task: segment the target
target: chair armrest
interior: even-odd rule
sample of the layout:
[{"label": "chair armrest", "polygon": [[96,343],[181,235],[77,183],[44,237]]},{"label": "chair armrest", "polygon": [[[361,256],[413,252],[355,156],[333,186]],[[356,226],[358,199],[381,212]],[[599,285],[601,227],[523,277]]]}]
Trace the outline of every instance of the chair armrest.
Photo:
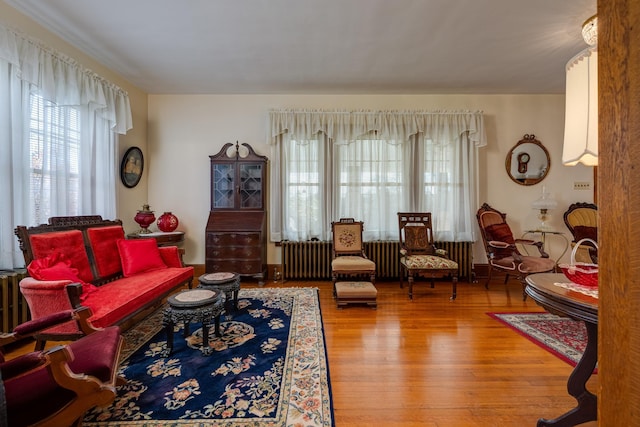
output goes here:
[{"label": "chair armrest", "polygon": [[508,242],[498,241],[489,241],[488,243],[491,247],[500,248],[504,249],[509,248],[515,249],[515,245],[507,243]]},{"label": "chair armrest", "polygon": [[47,368],[49,372],[57,384],[76,393],[80,399],[90,399],[94,405],[102,406],[112,402],[116,395],[115,381],[112,383],[106,383],[93,376],[82,373],[75,374],[70,368],[68,363],[74,359],[74,355],[72,349],[68,346],[58,346],[46,351],[48,357],[50,362]]},{"label": "chair armrest", "polygon": [[32,290],[35,292],[40,291],[44,291],[48,292],[58,290],[64,290],[65,287],[73,281],[69,280],[39,280],[29,276],[23,278],[20,282],[20,288],[23,293]]},{"label": "chair armrest", "polygon": [[435,248],[435,254],[441,257],[449,258],[448,257],[448,251],[444,249]]},{"label": "chair armrest", "polygon": [[25,322],[15,327],[12,332],[0,335],[0,345],[5,345],[23,338],[35,335],[40,332],[54,326],[68,322],[72,320],[76,320],[79,328],[83,333],[87,335],[98,330],[91,325],[88,320],[92,313],[88,307],[82,307],[75,310],[66,310],[51,314]]},{"label": "chair armrest", "polygon": [[32,335],[40,331],[62,323],[64,323],[74,318],[74,310],[66,310],[57,313],[53,313],[42,317],[25,322],[17,326],[13,329],[13,333],[19,336],[24,337]]},{"label": "chair armrest", "polygon": [[540,257],[545,258],[549,258],[549,254],[547,254],[544,250],[543,246],[544,246],[542,242],[538,241],[531,240],[525,239],[517,239],[514,241],[518,244],[533,246],[537,248],[540,254]]},{"label": "chair armrest", "polygon": [[0,363],[0,370],[2,381],[6,381],[23,374],[40,366],[41,366],[47,362],[47,356],[40,351],[32,352],[15,358],[6,362]]}]

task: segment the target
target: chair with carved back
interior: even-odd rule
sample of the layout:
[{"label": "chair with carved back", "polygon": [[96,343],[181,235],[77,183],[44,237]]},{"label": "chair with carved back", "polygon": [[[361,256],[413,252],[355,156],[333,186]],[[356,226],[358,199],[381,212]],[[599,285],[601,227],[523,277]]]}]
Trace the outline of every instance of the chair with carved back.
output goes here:
[{"label": "chair with carved back", "polygon": [[[485,284],[487,290],[494,270],[505,274],[505,285],[511,274],[515,275],[522,285],[523,301],[527,296],[525,292],[526,284],[525,279],[527,275],[535,273],[551,272],[555,270],[556,264],[544,250],[543,242],[527,239],[515,239],[506,219],[506,214],[499,211],[484,203],[478,211],[476,215],[482,238],[489,266],[487,280]],[[534,246],[540,256],[528,255],[523,255],[518,248],[518,245],[532,247],[531,253],[535,253]]]},{"label": "chair with carved back", "polygon": [[[573,237],[571,244],[573,248],[579,240],[587,238],[597,242],[598,236],[598,214],[597,205],[591,203],[580,202],[571,204],[564,213],[563,218],[566,225]],[[597,247],[586,241],[576,250],[575,261],[586,263],[598,263],[598,252]]]},{"label": "chair with carved back", "polygon": [[334,285],[334,289],[339,276],[351,276],[366,275],[371,283],[375,285],[376,269],[376,264],[368,258],[364,251],[363,238],[363,222],[354,220],[353,218],[342,218],[338,221],[332,222],[332,259],[331,263],[332,279]]},{"label": "chair with carved back", "polygon": [[24,339],[57,324],[75,321],[86,336],[66,345],[21,355],[6,361],[0,351],[0,425],[16,427],[25,426],[80,426],[86,411],[97,406],[105,406],[113,402],[116,396],[116,385],[124,384],[124,379],[117,376],[120,354],[123,340],[117,325],[101,329],[93,328],[87,319],[91,316],[90,308],[83,307],[75,310],[66,310],[20,324],[12,332],[0,335],[0,348]]},{"label": "chair with carved back", "polygon": [[402,289],[404,277],[407,276],[409,287],[409,298],[413,299],[414,276],[429,278],[433,289],[435,278],[452,277],[452,295],[449,299],[453,300],[457,297],[458,264],[447,257],[446,251],[436,248],[434,244],[431,213],[398,213],[399,228],[400,258],[400,285]]}]

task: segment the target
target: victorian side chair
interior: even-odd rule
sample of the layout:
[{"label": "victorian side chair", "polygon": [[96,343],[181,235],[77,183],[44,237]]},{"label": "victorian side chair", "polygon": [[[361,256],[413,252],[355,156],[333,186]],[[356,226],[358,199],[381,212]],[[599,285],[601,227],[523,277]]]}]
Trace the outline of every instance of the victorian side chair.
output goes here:
[{"label": "victorian side chair", "polygon": [[332,260],[331,264],[332,278],[334,289],[339,276],[351,276],[366,275],[372,284],[375,284],[376,270],[376,264],[365,255],[363,243],[363,222],[354,220],[353,218],[342,218],[336,222],[332,222]]},{"label": "victorian side chair", "polygon": [[402,289],[404,277],[407,276],[409,285],[409,298],[413,300],[413,292],[414,276],[429,278],[431,282],[431,287],[434,288],[434,279],[448,276],[452,276],[452,295],[449,299],[453,300],[457,297],[458,264],[446,256],[446,251],[436,248],[434,244],[431,213],[398,213],[399,228],[400,258],[400,285]]},{"label": "victorian side chair", "polygon": [[[577,242],[585,238],[589,238],[597,242],[598,222],[598,213],[597,206],[592,203],[579,202],[571,204],[564,213],[563,218],[566,225],[573,237],[571,244],[573,248]],[[598,263],[598,252],[595,246],[588,242],[576,249],[575,261],[587,263]]]},{"label": "victorian side chair", "polygon": [[[505,273],[505,285],[511,274],[515,274],[522,285],[523,301],[527,296],[525,292],[526,284],[525,279],[527,275],[535,273],[551,272],[555,270],[556,264],[543,249],[543,242],[526,239],[515,239],[511,230],[506,221],[506,214],[499,211],[484,203],[478,211],[476,215],[489,265],[488,277],[485,285],[487,289],[494,270]],[[523,255],[519,250],[517,245],[525,245],[535,247],[540,256]]]}]

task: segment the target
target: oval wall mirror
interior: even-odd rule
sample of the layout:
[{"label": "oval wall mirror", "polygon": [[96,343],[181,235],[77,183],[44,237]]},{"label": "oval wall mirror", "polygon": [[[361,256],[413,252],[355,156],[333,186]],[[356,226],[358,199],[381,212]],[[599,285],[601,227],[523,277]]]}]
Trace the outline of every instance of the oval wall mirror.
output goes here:
[{"label": "oval wall mirror", "polygon": [[506,170],[510,178],[515,182],[521,185],[534,185],[542,181],[547,175],[550,168],[550,157],[548,151],[542,144],[533,134],[525,134],[523,138],[511,149],[506,158]]}]

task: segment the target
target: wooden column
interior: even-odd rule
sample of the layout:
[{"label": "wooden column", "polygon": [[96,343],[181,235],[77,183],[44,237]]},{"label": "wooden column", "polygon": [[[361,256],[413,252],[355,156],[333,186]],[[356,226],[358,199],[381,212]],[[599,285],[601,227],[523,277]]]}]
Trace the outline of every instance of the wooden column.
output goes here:
[{"label": "wooden column", "polygon": [[599,338],[599,426],[637,426],[640,419],[640,244],[638,238],[640,234],[640,2],[636,0],[598,0],[599,112],[599,150],[598,187],[600,261]]}]

